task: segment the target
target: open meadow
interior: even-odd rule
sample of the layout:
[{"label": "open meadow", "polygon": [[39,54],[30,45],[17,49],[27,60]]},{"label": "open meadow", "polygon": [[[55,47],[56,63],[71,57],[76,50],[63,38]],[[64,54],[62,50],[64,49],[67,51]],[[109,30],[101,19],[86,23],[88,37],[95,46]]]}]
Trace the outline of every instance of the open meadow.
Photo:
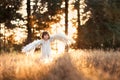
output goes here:
[{"label": "open meadow", "polygon": [[57,54],[52,62],[48,62],[44,63],[39,60],[39,52],[37,52],[32,56],[27,56],[24,54],[20,54],[16,52],[15,52],[8,54],[1,54],[0,57],[0,80],[120,80],[120,51],[116,51],[110,50],[112,51],[94,50],[71,50],[67,53]]}]

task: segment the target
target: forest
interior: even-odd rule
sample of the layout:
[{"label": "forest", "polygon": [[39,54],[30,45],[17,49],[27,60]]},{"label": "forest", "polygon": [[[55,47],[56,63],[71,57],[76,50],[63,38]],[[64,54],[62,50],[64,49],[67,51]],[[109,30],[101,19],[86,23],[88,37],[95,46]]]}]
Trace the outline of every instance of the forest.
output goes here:
[{"label": "forest", "polygon": [[15,50],[20,51],[22,46],[36,39],[40,39],[40,35],[42,31],[46,30],[53,34],[60,32],[64,33],[69,36],[75,41],[72,46],[72,48],[79,49],[102,49],[100,48],[107,49],[109,48],[116,49],[120,47],[120,19],[120,1],[118,0],[67,0],[26,0],[28,1],[22,0],[1,0],[0,3],[0,51],[8,51]]}]

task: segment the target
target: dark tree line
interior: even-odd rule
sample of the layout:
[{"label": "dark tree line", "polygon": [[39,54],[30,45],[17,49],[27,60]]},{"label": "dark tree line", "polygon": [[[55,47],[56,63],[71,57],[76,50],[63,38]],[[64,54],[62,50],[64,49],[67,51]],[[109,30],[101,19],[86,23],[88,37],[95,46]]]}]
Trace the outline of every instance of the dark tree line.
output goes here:
[{"label": "dark tree line", "polygon": [[90,10],[91,11],[91,15],[90,19],[86,22],[86,24],[81,26],[81,31],[79,28],[78,31],[78,35],[79,35],[77,39],[77,43],[78,43],[80,44],[76,46],[79,48],[119,48],[120,46],[120,17],[120,1],[118,0],[85,0],[85,1],[87,5],[86,9],[85,7],[85,12]]},{"label": "dark tree line", "polygon": [[[27,26],[27,38],[25,43],[28,43],[35,39],[36,35],[37,34],[33,32],[35,31],[39,31],[45,28],[48,28],[49,27],[49,23],[52,22],[58,22],[60,19],[60,17],[53,18],[58,14],[59,14],[63,13],[65,9],[63,8],[61,8],[61,7],[63,0],[34,0],[30,1],[32,0],[27,0],[26,6],[27,4],[26,13],[27,11],[27,16],[23,17],[22,18],[22,14],[16,12],[19,10],[20,10],[22,2],[22,0],[7,0],[3,1],[1,0],[0,4],[2,5],[0,5],[1,9],[0,12],[2,12],[0,18],[1,21],[0,22],[1,24],[3,24],[1,23],[10,24],[8,25],[5,25],[5,27],[7,26],[7,28],[11,28],[10,27],[9,25],[11,25],[12,28],[11,29],[15,27],[17,27],[17,25],[14,25],[10,22],[13,20],[20,19],[20,20],[22,19],[23,21],[27,21],[26,28]],[[33,26],[36,25],[35,27]],[[10,11],[9,9],[10,7]],[[33,3],[35,4],[32,4]],[[4,41],[5,43],[5,40]]]},{"label": "dark tree line", "polygon": [[[13,21],[17,19],[23,19],[21,14],[17,12],[20,8],[21,4],[22,5],[21,1],[22,3],[22,0],[0,0],[0,32],[1,32],[1,24],[4,24],[5,25],[4,29],[9,28],[7,29],[12,29],[16,27],[16,25],[11,23],[11,21]],[[1,49],[7,50],[6,39],[5,40],[5,35],[3,35],[5,33],[1,34],[3,33],[0,33],[0,51],[3,50]],[[4,40],[1,38],[2,37],[4,37]],[[8,45],[12,46],[10,44]],[[9,41],[7,42],[10,43]]]},{"label": "dark tree line", "polygon": [[22,3],[21,4],[22,0],[0,0],[0,23],[5,23],[5,24],[7,28],[12,28],[16,26],[11,24],[11,20],[22,19],[21,14],[20,15],[17,11],[19,10]]},{"label": "dark tree line", "polygon": [[[52,17],[56,16],[56,15],[61,13],[65,10],[62,8],[61,7],[63,0],[33,0],[33,4],[34,3],[36,4],[32,6],[31,5],[30,6],[31,0],[27,0],[27,15],[28,13],[27,17],[28,21],[27,19],[28,22],[27,27],[28,32],[27,41],[28,43],[32,41],[32,36],[34,39],[34,32],[31,31],[31,30],[35,24],[38,26],[33,29],[35,30],[39,30],[49,27],[49,22],[58,22],[60,20],[59,17],[56,19]],[[31,24],[31,21],[35,23]],[[40,3],[42,5],[37,5]],[[43,10],[48,9],[45,11]],[[31,8],[32,7],[32,10]]]},{"label": "dark tree line", "polygon": [[[75,0],[72,5],[74,5],[74,7],[77,11],[77,21],[76,23],[78,24],[77,31],[76,48],[116,48],[120,47],[120,24],[120,1],[118,0],[85,0],[85,4],[88,5],[84,8],[84,12],[81,13],[80,10],[81,10],[80,5],[83,5],[79,2],[83,0]],[[17,24],[12,24],[11,21],[16,21],[17,19],[25,21],[27,21],[27,24],[25,24],[27,28],[27,33],[28,33],[26,41],[27,44],[36,38],[37,38],[35,31],[39,31],[49,27],[50,26],[49,22],[53,22],[55,23],[60,21],[60,17],[56,16],[59,14],[65,13],[65,33],[68,34],[68,30],[69,26],[68,22],[69,16],[68,18],[69,0],[27,0],[26,6],[27,4],[27,10],[26,8],[27,15],[26,17],[22,17],[22,14],[18,13],[17,11],[21,9],[22,3],[23,0],[0,0],[0,24],[4,23],[5,25],[5,27],[12,29],[19,26],[15,25]],[[83,16],[80,14],[85,14],[89,11],[91,12],[89,20],[83,25],[81,25],[81,21],[80,17]],[[65,7],[61,7],[61,6],[63,2],[65,3]],[[2,39],[0,39],[0,43],[2,44]],[[4,35],[2,34],[0,34],[0,37]],[[85,17],[81,20],[83,20],[87,17]]]}]

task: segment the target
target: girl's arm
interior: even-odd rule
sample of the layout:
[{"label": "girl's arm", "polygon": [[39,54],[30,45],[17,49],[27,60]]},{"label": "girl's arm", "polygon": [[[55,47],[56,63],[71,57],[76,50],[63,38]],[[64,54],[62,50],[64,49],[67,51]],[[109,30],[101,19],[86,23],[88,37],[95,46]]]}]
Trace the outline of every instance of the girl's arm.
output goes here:
[{"label": "girl's arm", "polygon": [[35,49],[36,48],[43,43],[42,42],[41,40],[36,40],[32,42],[22,48],[22,52],[23,52],[27,53],[32,51],[33,53]]}]

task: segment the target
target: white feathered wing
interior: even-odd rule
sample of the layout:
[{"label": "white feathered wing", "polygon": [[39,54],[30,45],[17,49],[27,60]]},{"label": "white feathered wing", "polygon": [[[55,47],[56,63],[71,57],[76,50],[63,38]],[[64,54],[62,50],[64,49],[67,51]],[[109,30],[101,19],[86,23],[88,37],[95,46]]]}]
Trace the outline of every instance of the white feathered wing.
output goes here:
[{"label": "white feathered wing", "polygon": [[[61,33],[57,33],[56,35],[51,36],[50,40],[52,41],[57,40],[63,41],[62,42],[66,45],[62,47],[64,47],[66,52],[68,52],[70,39],[67,37],[67,35]],[[64,50],[64,49],[63,48],[63,50]]]},{"label": "white feathered wing", "polygon": [[27,54],[33,54],[35,50],[35,48],[36,48],[41,45],[42,41],[40,40],[36,40],[32,42],[22,48],[22,52],[26,53]]},{"label": "white feathered wing", "polygon": [[61,33],[57,33],[56,35],[51,36],[50,40],[51,38],[51,41],[58,40],[59,40],[67,44],[69,40],[67,36],[66,35]]}]

